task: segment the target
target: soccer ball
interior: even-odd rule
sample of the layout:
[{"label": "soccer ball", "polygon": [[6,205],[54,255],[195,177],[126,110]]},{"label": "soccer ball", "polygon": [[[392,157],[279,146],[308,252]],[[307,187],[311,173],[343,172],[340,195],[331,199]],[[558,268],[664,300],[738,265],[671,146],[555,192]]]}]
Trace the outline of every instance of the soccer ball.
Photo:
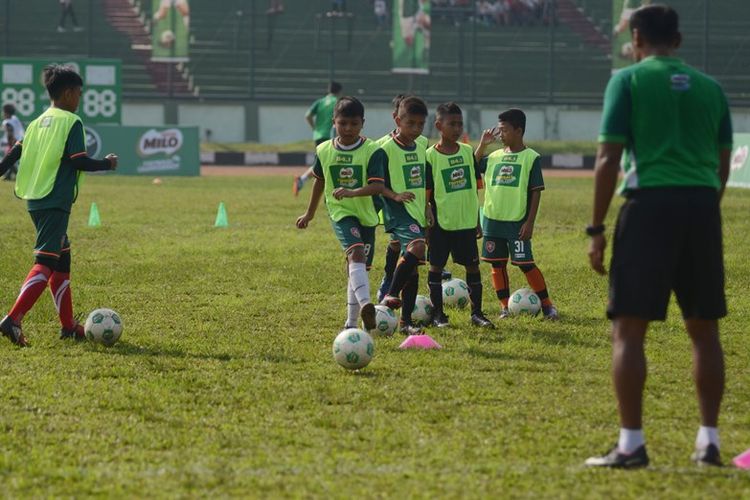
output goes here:
[{"label": "soccer ball", "polygon": [[120,337],[122,332],[123,326],[120,316],[114,311],[110,309],[103,308],[97,309],[90,313],[85,323],[84,329],[87,339],[93,342],[104,344],[106,346],[112,346]]},{"label": "soccer ball", "polygon": [[462,280],[454,277],[453,279],[443,282],[442,287],[443,301],[444,305],[453,307],[464,308],[470,301],[469,289],[466,283]]},{"label": "soccer ball", "polygon": [[363,330],[355,328],[350,328],[344,330],[338,334],[333,344],[333,355],[338,364],[347,369],[356,370],[367,366],[370,362],[374,354],[374,344],[372,339],[368,333]]},{"label": "soccer ball", "polygon": [[167,48],[171,47],[175,41],[176,37],[173,31],[169,30],[166,30],[161,33],[159,41],[161,46]]},{"label": "soccer ball", "polygon": [[412,313],[412,319],[416,325],[427,325],[430,321],[432,316],[433,306],[429,297],[422,295],[417,295],[414,309]]},{"label": "soccer ball", "polygon": [[535,317],[541,310],[541,301],[534,291],[528,288],[523,288],[516,291],[510,296],[509,305],[509,310],[513,315],[527,314]]},{"label": "soccer ball", "polygon": [[[398,319],[392,309],[382,305],[375,305],[376,313],[376,328],[369,332],[381,336],[387,337],[392,336],[396,329],[398,324]],[[365,330],[364,326],[362,329]]]}]

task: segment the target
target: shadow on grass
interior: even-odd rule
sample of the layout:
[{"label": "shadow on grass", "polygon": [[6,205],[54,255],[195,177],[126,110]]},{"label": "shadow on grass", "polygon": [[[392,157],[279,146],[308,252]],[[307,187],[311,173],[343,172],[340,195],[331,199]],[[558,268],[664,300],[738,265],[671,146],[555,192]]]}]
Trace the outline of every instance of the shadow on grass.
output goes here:
[{"label": "shadow on grass", "polygon": [[560,325],[551,331],[547,329],[533,329],[528,332],[532,341],[554,346],[573,346],[591,348],[600,348],[609,344],[609,340],[607,336],[603,335],[595,338],[583,338],[583,333],[572,333],[564,328],[565,325]]},{"label": "shadow on grass", "polygon": [[542,355],[526,355],[526,356],[507,353],[486,351],[475,347],[470,347],[462,350],[462,352],[471,356],[486,359],[506,361],[521,361],[545,364],[557,364],[558,361],[550,356]]},{"label": "shadow on grass", "polygon": [[192,353],[177,349],[163,349],[140,346],[126,342],[119,342],[110,348],[102,349],[102,353],[120,356],[165,357],[188,359],[193,359],[212,360],[226,362],[235,358],[228,354],[219,353],[215,354],[203,353]]}]

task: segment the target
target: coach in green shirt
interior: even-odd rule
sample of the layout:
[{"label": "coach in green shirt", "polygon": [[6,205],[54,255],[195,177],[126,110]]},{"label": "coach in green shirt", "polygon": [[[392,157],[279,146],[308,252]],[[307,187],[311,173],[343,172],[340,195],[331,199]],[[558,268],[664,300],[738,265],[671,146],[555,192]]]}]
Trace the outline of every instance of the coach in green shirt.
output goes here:
[{"label": "coach in green shirt", "polygon": [[586,460],[588,466],[638,468],[649,464],[642,428],[642,396],[646,375],[644,341],[649,321],[665,319],[670,295],[674,289],[693,348],[695,377],[701,417],[693,460],[700,465],[721,465],[717,424],[724,383],[723,354],[719,338],[718,319],[726,315],[720,201],[728,177],[732,140],[732,126],[726,98],[718,83],[672,56],[681,43],[677,12],[665,5],[650,5],[636,9],[630,20],[636,64],[614,74],[607,87],[596,163],[593,217],[587,232],[592,238],[589,253],[592,269],[605,275],[603,260],[606,243],[603,223],[615,189],[621,157],[625,174],[619,191],[626,197],[618,217],[611,260],[608,317],[612,320],[613,374],[621,425],[618,443],[608,454]]},{"label": "coach in green shirt", "polygon": [[[333,119],[334,109],[342,91],[342,86],[339,82],[331,81],[328,87],[328,93],[323,97],[313,102],[305,115],[305,120],[313,131],[313,140],[316,147],[322,143],[331,139],[331,133],[333,126]],[[296,196],[313,173],[313,167],[311,166],[300,176],[295,177],[292,189],[295,196]]]}]

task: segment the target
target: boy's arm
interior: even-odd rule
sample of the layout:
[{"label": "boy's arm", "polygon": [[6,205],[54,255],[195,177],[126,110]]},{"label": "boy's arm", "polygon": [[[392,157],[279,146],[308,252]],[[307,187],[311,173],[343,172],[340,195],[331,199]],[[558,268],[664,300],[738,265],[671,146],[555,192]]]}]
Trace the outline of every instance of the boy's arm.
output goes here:
[{"label": "boy's arm", "polygon": [[74,169],[82,171],[95,171],[112,170],[116,169],[118,159],[116,155],[112,154],[107,155],[104,160],[96,160],[89,157],[86,150],[82,122],[76,122],[71,129],[66,144],[65,151],[71,161],[71,164]]},{"label": "boy's arm", "polygon": [[0,162],[0,176],[4,175],[8,169],[9,169],[20,159],[22,151],[22,144],[19,142],[17,142],[4,158]]},{"label": "boy's arm", "polygon": [[315,176],[315,180],[313,185],[307,210],[304,214],[297,219],[296,224],[297,228],[304,229],[308,227],[309,223],[314,217],[316,211],[324,191],[325,182],[322,178]]},{"label": "boy's arm", "polygon": [[484,158],[484,154],[486,147],[497,139],[496,132],[497,134],[496,127],[491,129],[485,129],[480,139],[480,142],[474,154],[475,160],[479,162]]}]

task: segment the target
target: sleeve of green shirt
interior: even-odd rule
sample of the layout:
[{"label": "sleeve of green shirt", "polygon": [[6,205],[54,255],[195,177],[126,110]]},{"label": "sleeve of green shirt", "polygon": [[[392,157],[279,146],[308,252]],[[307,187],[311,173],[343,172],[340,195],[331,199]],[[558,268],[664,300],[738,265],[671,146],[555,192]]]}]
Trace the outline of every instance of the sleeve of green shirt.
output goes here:
[{"label": "sleeve of green shirt", "polygon": [[720,123],[718,142],[721,149],[732,149],[733,145],[733,129],[731,117],[725,94],[722,91],[723,109],[723,116]]},{"label": "sleeve of green shirt", "polygon": [[477,164],[476,162],[476,167],[478,174],[485,174],[487,169],[487,157],[483,157]]},{"label": "sleeve of green shirt", "polygon": [[384,182],[384,175],[386,159],[385,152],[381,149],[377,149],[370,157],[367,168],[367,179],[368,183],[377,182]]},{"label": "sleeve of green shirt", "polygon": [[73,159],[77,157],[87,155],[87,150],[85,144],[85,140],[82,123],[78,120],[73,126],[70,131],[67,139],[64,153],[67,158]]},{"label": "sleeve of green shirt", "polygon": [[426,179],[425,181],[427,190],[433,190],[434,188],[433,168],[430,162],[426,162],[425,167],[425,173]]},{"label": "sleeve of green shirt", "polygon": [[621,70],[610,79],[607,86],[604,99],[602,120],[598,140],[601,143],[610,143],[627,144],[630,135],[631,115],[630,72],[626,70]]},{"label": "sleeve of green shirt", "polygon": [[317,111],[318,106],[319,104],[319,100],[314,101],[306,113],[306,116],[314,116]]},{"label": "sleeve of green shirt", "polygon": [[530,174],[529,183],[528,187],[529,191],[538,190],[543,190],[545,189],[541,166],[541,158],[537,157],[534,161]]},{"label": "sleeve of green shirt", "polygon": [[324,178],[324,174],[322,165],[316,153],[313,166],[313,170],[312,172],[315,177],[322,179]]}]

